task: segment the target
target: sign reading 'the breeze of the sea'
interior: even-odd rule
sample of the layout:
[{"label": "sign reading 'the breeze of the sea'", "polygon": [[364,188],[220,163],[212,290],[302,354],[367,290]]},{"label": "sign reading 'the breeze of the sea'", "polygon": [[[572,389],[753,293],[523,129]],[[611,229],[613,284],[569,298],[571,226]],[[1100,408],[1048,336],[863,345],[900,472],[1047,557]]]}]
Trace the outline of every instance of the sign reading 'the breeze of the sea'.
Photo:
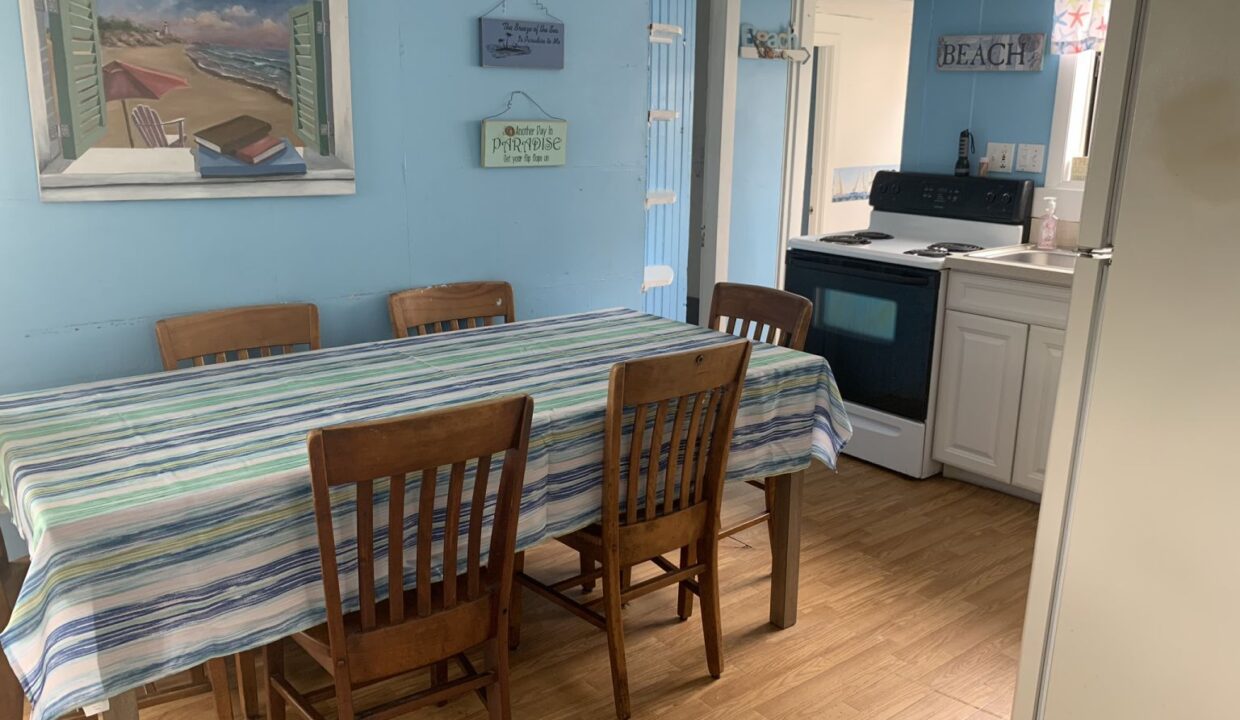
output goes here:
[{"label": "sign reading 'the breeze of the sea'", "polygon": [[561,22],[537,20],[515,20],[504,18],[482,17],[480,21],[481,63],[483,67],[501,67],[535,69],[563,69],[565,52],[564,40],[566,27]]},{"label": "sign reading 'the breeze of the sea'", "polygon": [[482,121],[482,166],[488,168],[541,167],[565,165],[568,123],[562,120],[511,120],[498,119]]}]

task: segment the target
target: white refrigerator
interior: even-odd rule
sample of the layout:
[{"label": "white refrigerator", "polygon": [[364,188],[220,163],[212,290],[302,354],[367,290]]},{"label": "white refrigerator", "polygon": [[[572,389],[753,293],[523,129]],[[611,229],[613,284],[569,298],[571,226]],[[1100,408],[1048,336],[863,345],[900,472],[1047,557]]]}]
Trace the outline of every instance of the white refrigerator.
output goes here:
[{"label": "white refrigerator", "polygon": [[1240,719],[1240,49],[1240,0],[1113,0],[1081,231],[1081,248],[1037,540],[1014,713],[1015,720]]}]

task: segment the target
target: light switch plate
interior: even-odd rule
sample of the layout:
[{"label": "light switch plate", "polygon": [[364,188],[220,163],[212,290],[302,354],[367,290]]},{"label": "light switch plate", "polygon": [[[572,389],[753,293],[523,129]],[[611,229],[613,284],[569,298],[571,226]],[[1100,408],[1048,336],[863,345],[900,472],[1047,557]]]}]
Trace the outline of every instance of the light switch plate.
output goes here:
[{"label": "light switch plate", "polygon": [[993,143],[988,143],[987,151],[987,155],[990,161],[989,170],[993,173],[1012,173],[1015,160],[1016,145],[1011,143]]},{"label": "light switch plate", "polygon": [[1045,146],[1040,144],[1020,144],[1017,151],[1016,169],[1021,172],[1036,173],[1042,173],[1044,166]]}]

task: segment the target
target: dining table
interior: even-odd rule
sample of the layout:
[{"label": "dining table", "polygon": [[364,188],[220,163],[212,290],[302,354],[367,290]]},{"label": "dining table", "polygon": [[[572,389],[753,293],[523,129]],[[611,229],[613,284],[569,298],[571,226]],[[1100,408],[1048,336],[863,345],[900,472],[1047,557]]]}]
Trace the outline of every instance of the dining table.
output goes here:
[{"label": "dining table", "polygon": [[[522,551],[600,520],[605,411],[612,365],[652,355],[702,349],[737,340],[724,333],[627,309],[607,309],[438,334],[366,343],[0,396],[0,499],[30,550],[31,567],[0,642],[32,706],[31,720],[52,720],[80,707],[119,720],[136,718],[136,688],[217,658],[257,648],[326,620],[306,446],[307,433],[315,428],[391,417],[510,394],[527,393],[535,402],[519,518],[518,549]],[[728,483],[764,478],[775,484],[770,622],[788,628],[796,622],[802,484],[814,459],[833,469],[852,431],[832,370],[822,357],[755,342],[743,391],[728,463]]]}]

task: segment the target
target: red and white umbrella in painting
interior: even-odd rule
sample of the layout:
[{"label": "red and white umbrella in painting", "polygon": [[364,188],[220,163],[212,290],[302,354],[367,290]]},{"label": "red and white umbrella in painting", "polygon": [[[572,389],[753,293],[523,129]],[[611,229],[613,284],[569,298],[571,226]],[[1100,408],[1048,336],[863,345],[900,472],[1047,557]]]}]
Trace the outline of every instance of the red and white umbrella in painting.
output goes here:
[{"label": "red and white umbrella in painting", "polygon": [[105,96],[108,101],[122,100],[128,136],[131,147],[135,147],[133,136],[129,109],[127,103],[128,99],[144,99],[157,100],[171,90],[189,87],[189,82],[184,78],[171,74],[118,61],[112,61],[102,68]]}]

